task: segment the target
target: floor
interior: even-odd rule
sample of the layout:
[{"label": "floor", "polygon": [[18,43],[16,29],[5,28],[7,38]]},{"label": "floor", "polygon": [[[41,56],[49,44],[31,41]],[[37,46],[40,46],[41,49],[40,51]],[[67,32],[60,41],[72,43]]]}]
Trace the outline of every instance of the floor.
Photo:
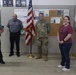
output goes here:
[{"label": "floor", "polygon": [[76,58],[71,58],[71,70],[67,72],[62,71],[61,69],[56,66],[60,63],[60,55],[56,54],[50,54],[49,56],[49,60],[47,61],[45,61],[42,59],[29,58],[27,54],[22,54],[21,57],[18,57],[15,55],[11,57],[8,56],[8,53],[3,53],[4,59],[4,61],[7,63],[3,65],[4,64],[0,64],[0,75],[76,75]]}]

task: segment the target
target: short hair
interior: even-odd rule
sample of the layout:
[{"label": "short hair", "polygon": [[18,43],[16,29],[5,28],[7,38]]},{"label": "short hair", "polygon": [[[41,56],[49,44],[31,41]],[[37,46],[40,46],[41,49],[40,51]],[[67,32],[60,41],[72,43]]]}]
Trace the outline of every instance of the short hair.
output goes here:
[{"label": "short hair", "polygon": [[42,14],[44,17],[44,13],[40,12],[39,14]]},{"label": "short hair", "polygon": [[14,14],[12,15],[17,17],[17,14]]}]

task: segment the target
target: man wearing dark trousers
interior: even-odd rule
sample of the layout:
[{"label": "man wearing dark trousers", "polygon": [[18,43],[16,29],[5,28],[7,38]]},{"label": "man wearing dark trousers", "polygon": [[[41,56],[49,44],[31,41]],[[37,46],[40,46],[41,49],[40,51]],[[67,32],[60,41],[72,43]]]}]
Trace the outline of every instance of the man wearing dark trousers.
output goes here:
[{"label": "man wearing dark trousers", "polygon": [[8,29],[9,27],[10,37],[10,52],[9,56],[13,56],[14,54],[14,50],[13,52],[14,46],[14,41],[16,44],[16,54],[19,58],[20,56],[20,50],[19,46],[20,38],[20,31],[23,27],[22,23],[18,18],[17,20],[17,15],[15,13],[13,16],[13,19],[9,20],[8,24],[7,25]]},{"label": "man wearing dark trousers", "polygon": [[0,26],[0,62],[1,64],[5,64],[5,62],[3,60],[3,56],[1,50],[1,33],[5,32],[4,31],[1,25]]}]

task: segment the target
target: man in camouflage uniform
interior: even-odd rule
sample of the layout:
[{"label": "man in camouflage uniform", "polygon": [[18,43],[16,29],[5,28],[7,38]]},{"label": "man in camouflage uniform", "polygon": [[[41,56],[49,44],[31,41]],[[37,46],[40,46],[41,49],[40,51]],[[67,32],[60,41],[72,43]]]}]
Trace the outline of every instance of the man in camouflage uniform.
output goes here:
[{"label": "man in camouflage uniform", "polygon": [[47,61],[48,59],[48,35],[50,32],[50,24],[45,20],[44,19],[44,14],[43,13],[39,13],[39,19],[36,24],[36,28],[37,34],[36,36],[38,49],[38,56],[35,58],[38,59],[42,58],[42,51],[44,55],[44,60]]}]

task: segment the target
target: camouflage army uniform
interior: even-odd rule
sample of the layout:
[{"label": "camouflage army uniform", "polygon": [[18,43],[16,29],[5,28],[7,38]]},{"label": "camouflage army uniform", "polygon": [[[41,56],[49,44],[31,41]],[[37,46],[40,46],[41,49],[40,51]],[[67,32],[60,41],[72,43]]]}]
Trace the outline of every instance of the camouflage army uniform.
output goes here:
[{"label": "camouflage army uniform", "polygon": [[42,57],[42,52],[44,55],[45,56],[49,55],[48,54],[48,35],[50,31],[50,25],[47,21],[43,19],[44,20],[41,20],[37,21],[36,26],[37,34],[36,39],[37,39],[38,53],[39,56]]}]

